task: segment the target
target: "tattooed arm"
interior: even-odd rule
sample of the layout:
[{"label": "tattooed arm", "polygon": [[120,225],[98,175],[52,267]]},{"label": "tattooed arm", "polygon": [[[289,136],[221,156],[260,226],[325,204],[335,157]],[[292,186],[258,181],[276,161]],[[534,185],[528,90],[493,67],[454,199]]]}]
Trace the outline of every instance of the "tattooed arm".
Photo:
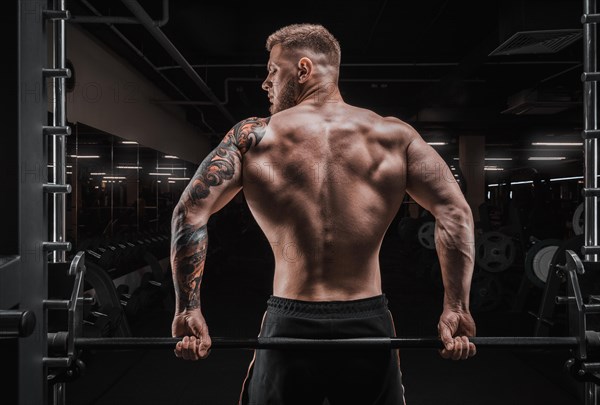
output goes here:
[{"label": "tattooed arm", "polygon": [[266,130],[269,119],[249,118],[238,123],[229,131],[217,147],[203,160],[194,176],[182,194],[173,214],[171,228],[172,235],[170,256],[176,297],[176,308],[172,328],[172,336],[184,336],[184,340],[176,345],[175,354],[186,359],[196,360],[207,356],[210,348],[210,339],[207,326],[200,309],[200,289],[205,262],[208,243],[208,237],[206,225],[210,216],[228,203],[242,189],[241,172],[243,155],[261,140]]}]

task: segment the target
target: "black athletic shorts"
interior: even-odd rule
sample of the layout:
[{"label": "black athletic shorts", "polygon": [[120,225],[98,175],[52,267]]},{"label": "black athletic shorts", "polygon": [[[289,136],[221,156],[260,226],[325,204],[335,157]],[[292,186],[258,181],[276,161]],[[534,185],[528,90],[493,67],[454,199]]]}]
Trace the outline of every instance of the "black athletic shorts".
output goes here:
[{"label": "black athletic shorts", "polygon": [[[322,405],[326,397],[331,405],[404,405],[404,389],[402,384],[398,350],[381,349],[366,349],[362,350],[346,349],[286,350],[256,350],[243,385],[239,405]],[[267,308],[261,326],[260,337],[285,337],[317,339],[376,337],[394,337],[396,333],[385,295],[349,301],[316,302],[293,300],[272,296],[268,299]]]}]

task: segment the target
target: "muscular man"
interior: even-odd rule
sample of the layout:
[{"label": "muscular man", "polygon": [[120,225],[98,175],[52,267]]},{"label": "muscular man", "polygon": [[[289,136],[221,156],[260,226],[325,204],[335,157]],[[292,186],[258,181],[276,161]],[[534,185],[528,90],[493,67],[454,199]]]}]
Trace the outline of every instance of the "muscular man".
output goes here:
[{"label": "muscular man", "polygon": [[[267,77],[262,86],[271,101],[270,118],[248,118],[235,125],[203,162],[183,193],[173,215],[171,260],[177,298],[172,334],[184,338],[175,348],[176,355],[193,361],[207,357],[211,344],[208,328],[201,311],[200,288],[207,248],[207,220],[243,189],[250,210],[272,246],[275,262],[273,294],[269,299],[259,335],[267,337],[338,338],[395,336],[394,324],[382,288],[378,257],[383,237],[406,193],[436,217],[435,240],[442,271],[445,293],[438,331],[445,347],[440,353],[444,358],[467,359],[475,354],[475,347],[467,338],[475,334],[475,325],[469,311],[469,294],[473,265],[473,223],[471,211],[442,158],[409,125],[396,118],[379,116],[374,112],[344,103],[338,87],[340,48],[336,39],[321,25],[296,24],[279,29],[268,38],[266,46],[270,54]],[[379,350],[298,352],[281,350],[257,350],[240,395],[240,404],[321,404],[326,396],[331,404],[403,404],[404,395],[397,351]]]}]

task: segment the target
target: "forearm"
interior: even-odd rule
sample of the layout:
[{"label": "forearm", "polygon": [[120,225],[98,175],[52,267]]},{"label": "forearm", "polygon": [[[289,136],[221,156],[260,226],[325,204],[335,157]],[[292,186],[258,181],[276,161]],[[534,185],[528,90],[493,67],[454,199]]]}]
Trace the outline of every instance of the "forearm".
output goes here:
[{"label": "forearm", "polygon": [[178,206],[174,212],[172,224],[172,237],[170,257],[176,298],[176,313],[200,308],[200,288],[205,264],[208,240],[206,221],[196,222],[191,221],[184,206]]},{"label": "forearm", "polygon": [[470,209],[446,208],[436,218],[435,240],[437,253],[439,258],[444,286],[444,308],[454,309],[467,311],[469,307],[469,296],[474,264],[474,228],[472,215]]}]

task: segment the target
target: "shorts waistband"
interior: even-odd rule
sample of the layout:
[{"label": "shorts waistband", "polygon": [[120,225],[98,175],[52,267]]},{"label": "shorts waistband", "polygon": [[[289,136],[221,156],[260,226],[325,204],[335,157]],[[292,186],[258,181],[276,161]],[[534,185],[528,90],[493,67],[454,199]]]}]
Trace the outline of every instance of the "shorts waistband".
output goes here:
[{"label": "shorts waistband", "polygon": [[359,318],[374,316],[384,313],[388,310],[388,301],[385,294],[357,300],[339,301],[306,301],[284,298],[271,295],[267,302],[267,312],[281,315],[298,317],[328,319],[336,319]]}]

